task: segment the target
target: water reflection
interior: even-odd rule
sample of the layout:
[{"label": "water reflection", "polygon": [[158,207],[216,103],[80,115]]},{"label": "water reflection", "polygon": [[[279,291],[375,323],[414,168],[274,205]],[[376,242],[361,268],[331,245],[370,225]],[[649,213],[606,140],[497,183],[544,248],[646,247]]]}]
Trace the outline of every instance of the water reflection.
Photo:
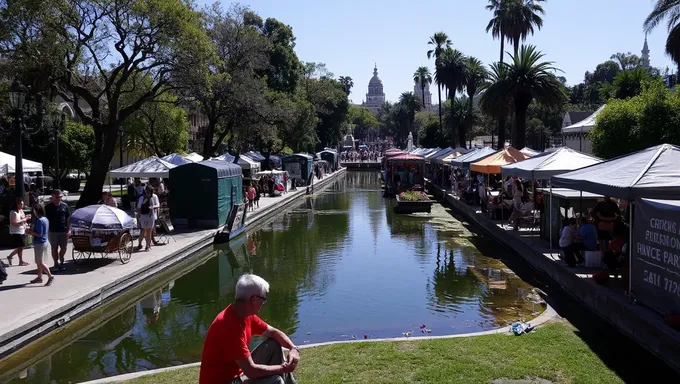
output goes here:
[{"label": "water reflection", "polygon": [[473,245],[471,233],[440,206],[435,205],[431,214],[395,215],[392,209],[393,200],[382,199],[378,173],[357,171],[315,197],[310,197],[270,222],[229,244],[205,249],[192,257],[205,262],[161,289],[150,292],[135,305],[115,316],[103,326],[14,376],[12,383],[74,382],[122,373],[199,361],[205,334],[216,314],[233,300],[235,282],[242,273],[251,272],[261,275],[271,283],[269,300],[260,313],[263,319],[286,332],[299,344],[322,341],[351,339],[352,335],[368,334],[372,337],[393,337],[424,324],[436,335],[484,330],[529,316],[540,310],[525,299],[530,286],[520,280],[496,258],[504,252],[483,239],[483,252]]}]

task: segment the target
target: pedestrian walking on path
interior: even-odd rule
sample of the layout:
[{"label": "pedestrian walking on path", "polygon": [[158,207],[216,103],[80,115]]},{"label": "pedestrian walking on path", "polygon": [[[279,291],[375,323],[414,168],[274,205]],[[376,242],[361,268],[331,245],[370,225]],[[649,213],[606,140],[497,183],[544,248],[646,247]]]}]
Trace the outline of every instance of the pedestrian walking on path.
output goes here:
[{"label": "pedestrian walking on path", "polygon": [[[269,283],[260,277],[252,274],[244,274],[237,281],[235,293],[235,301],[216,316],[207,333],[202,355],[199,380],[199,384],[225,383],[234,384],[295,384],[292,373],[297,367],[299,359],[299,350],[283,332],[270,326],[256,315],[268,299]],[[253,335],[260,335],[267,338],[250,353],[248,346]],[[289,352],[286,359],[281,346],[288,348]]]},{"label": "pedestrian walking on path", "polygon": [[48,235],[50,227],[49,221],[45,216],[45,208],[40,204],[36,204],[33,208],[33,213],[36,217],[36,219],[31,233],[33,237],[33,242],[35,257],[35,261],[37,268],[37,278],[31,281],[30,284],[42,283],[43,281],[42,276],[44,272],[49,278],[44,286],[50,286],[54,279],[54,277],[45,263],[48,257],[48,250],[50,247],[50,243],[48,240]]},{"label": "pedestrian walking on path", "polygon": [[12,265],[12,261],[14,256],[17,254],[20,266],[26,266],[29,264],[23,260],[23,250],[25,246],[25,231],[28,223],[31,219],[31,215],[25,215],[23,211],[24,206],[24,202],[19,196],[15,200],[14,205],[10,213],[10,223],[9,230],[12,245],[15,249],[9,254],[7,258],[9,265]]},{"label": "pedestrian walking on path", "polygon": [[153,238],[153,231],[155,228],[155,222],[157,218],[157,211],[160,207],[160,203],[157,195],[153,191],[152,186],[147,186],[144,195],[140,197],[137,204],[138,216],[143,233],[140,237],[138,247],[139,250],[141,247],[142,239],[145,239],[146,243],[145,251],[150,251]]},{"label": "pedestrian walking on path", "polygon": [[70,234],[70,211],[66,203],[62,202],[63,194],[61,190],[56,189],[52,191],[51,199],[51,203],[44,208],[47,219],[49,222],[49,243],[51,246],[51,252],[54,263],[54,267],[59,271],[65,270],[64,261],[64,257],[67,250],[67,241]]}]

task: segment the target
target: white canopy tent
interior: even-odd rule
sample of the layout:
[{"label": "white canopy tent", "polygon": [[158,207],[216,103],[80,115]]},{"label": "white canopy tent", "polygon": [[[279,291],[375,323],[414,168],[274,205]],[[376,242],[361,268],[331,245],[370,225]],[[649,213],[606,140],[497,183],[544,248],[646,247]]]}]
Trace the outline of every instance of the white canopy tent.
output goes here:
[{"label": "white canopy tent", "polygon": [[528,147],[525,147],[521,149],[520,152],[531,157],[538,155],[540,152]]},{"label": "white canopy tent", "polygon": [[[0,174],[15,173],[15,168],[16,160],[15,156],[2,152],[0,152]],[[23,172],[43,172],[43,167],[41,163],[33,161],[27,159],[23,159],[22,162],[23,168]]]},{"label": "white canopy tent", "polygon": [[114,178],[146,177],[166,178],[169,177],[169,170],[176,166],[155,156],[150,157],[117,169],[110,171],[110,176]]},{"label": "white canopy tent", "polygon": [[501,167],[502,173],[508,175],[520,177],[533,180],[548,180],[553,176],[602,162],[602,160],[596,157],[582,153],[567,147],[562,147],[554,151],[541,153],[534,157],[515,163],[506,165]]},{"label": "white canopy tent", "polygon": [[595,124],[596,116],[605,108],[606,104],[599,108],[591,115],[579,122],[571,125],[567,127],[562,128],[562,133],[564,134],[584,132],[589,132],[593,128]]},{"label": "white canopy tent", "polygon": [[195,162],[190,159],[184,156],[180,155],[176,153],[173,153],[168,155],[161,158],[161,159],[177,166],[185,164]]},{"label": "white canopy tent", "polygon": [[203,156],[195,152],[192,152],[185,156],[185,157],[193,162],[199,162],[204,160]]}]

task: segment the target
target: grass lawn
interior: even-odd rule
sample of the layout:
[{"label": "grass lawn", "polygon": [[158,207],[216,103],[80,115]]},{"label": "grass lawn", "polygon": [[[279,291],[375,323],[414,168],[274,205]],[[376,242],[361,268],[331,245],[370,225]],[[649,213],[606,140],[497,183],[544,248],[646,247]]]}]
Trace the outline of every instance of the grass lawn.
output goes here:
[{"label": "grass lawn", "polygon": [[[486,383],[498,378],[516,379],[531,378],[542,378],[558,383],[623,383],[621,379],[603,363],[575,333],[570,325],[562,323],[553,323],[540,328],[533,333],[518,337],[502,334],[463,338],[397,342],[355,343],[339,344],[301,350],[301,363],[296,374],[299,383]],[[132,384],[181,383],[196,383],[198,379],[198,367],[177,370],[144,377],[126,382]]]}]

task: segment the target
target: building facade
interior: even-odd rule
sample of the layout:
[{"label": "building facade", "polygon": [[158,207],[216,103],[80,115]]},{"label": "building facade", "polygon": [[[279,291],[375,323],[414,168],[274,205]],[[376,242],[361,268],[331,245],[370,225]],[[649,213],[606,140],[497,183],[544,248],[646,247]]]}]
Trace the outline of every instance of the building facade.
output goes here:
[{"label": "building facade", "polygon": [[385,102],[385,95],[382,80],[378,77],[377,63],[374,68],[373,75],[369,82],[368,87],[368,92],[365,101],[360,105],[370,110],[375,114],[377,114],[382,106]]},{"label": "building facade", "polygon": [[417,96],[421,103],[423,103],[423,92],[424,94],[424,104],[423,106],[425,110],[432,111],[433,109],[432,100],[432,94],[430,91],[430,84],[425,82],[424,92],[419,82],[414,83],[414,95]]}]

